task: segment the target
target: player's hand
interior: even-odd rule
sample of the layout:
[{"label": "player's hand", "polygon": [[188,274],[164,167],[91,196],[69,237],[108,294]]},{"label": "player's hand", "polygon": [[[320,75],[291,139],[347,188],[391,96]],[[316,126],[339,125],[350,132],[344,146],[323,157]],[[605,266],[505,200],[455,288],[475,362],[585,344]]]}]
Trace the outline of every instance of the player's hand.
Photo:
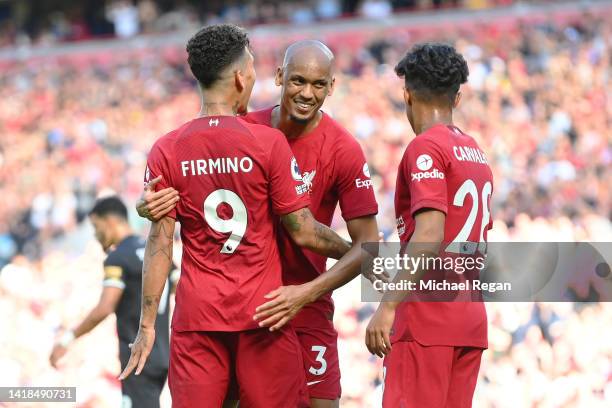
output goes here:
[{"label": "player's hand", "polygon": [[[377,274],[371,269],[370,269],[363,272],[362,275],[367,279],[373,284],[377,281],[381,281],[385,283],[387,283],[391,282],[391,279],[389,274],[386,270],[381,273]],[[381,293],[385,293],[383,289],[378,289],[377,291]]]},{"label": "player's hand", "polygon": [[[374,273],[373,268],[367,268],[362,274],[365,278],[369,280],[373,284],[379,280],[387,283],[391,282],[391,278],[389,274],[386,270],[378,274]],[[379,244],[384,243],[384,233],[379,231],[378,236],[379,240]],[[376,290],[381,294],[385,291],[381,289]]]},{"label": "player's hand", "polygon": [[131,354],[130,358],[126,366],[118,378],[119,380],[123,380],[128,377],[136,367],[135,375],[139,375],[142,371],[153,346],[155,338],[155,329],[148,329],[140,327],[134,343],[130,344]]},{"label": "player's hand", "polygon": [[291,286],[282,286],[265,295],[264,297],[271,300],[257,307],[255,311],[254,320],[258,321],[260,327],[269,327],[271,332],[279,329],[292,319],[306,304],[310,303],[314,300],[307,285],[293,285]]},{"label": "player's hand", "polygon": [[166,188],[156,192],[154,188],[156,184],[163,180],[161,175],[145,184],[144,190],[137,204],[136,208],[139,215],[140,216],[154,222],[159,220],[175,208],[176,204],[179,200],[179,195],[178,191],[171,187]]},{"label": "player's hand", "polygon": [[51,353],[50,358],[50,363],[53,367],[57,369],[59,360],[67,353],[68,349],[65,347],[59,344],[55,344]]},{"label": "player's hand", "polygon": [[391,303],[381,302],[377,310],[371,319],[366,330],[365,342],[369,352],[382,358],[391,351],[390,335],[395,316],[395,308],[389,304]]}]

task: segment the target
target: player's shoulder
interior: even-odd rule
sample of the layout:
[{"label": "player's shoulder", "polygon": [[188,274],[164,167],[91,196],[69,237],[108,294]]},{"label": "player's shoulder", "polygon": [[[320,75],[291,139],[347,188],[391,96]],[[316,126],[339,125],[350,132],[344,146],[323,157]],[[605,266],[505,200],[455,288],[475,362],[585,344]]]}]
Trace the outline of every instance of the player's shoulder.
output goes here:
[{"label": "player's shoulder", "polygon": [[407,150],[416,150],[424,148],[431,148],[443,151],[447,150],[454,145],[457,137],[462,137],[467,136],[456,128],[440,124],[442,125],[437,125],[430,128],[416,136],[408,145]]},{"label": "player's shoulder", "polygon": [[349,151],[362,150],[360,145],[356,138],[343,126],[337,121],[325,112],[323,112],[323,119],[322,117],[324,127],[323,132],[330,138],[333,145],[336,146],[336,150],[341,151]]},{"label": "player's shoulder", "polygon": [[104,263],[105,266],[119,266],[123,267],[126,263],[126,253],[125,248],[120,245],[109,251],[105,260]]},{"label": "player's shoulder", "polygon": [[159,150],[164,151],[170,150],[179,138],[182,132],[190,125],[192,121],[190,121],[185,123],[179,127],[170,131],[157,139],[154,143],[151,149],[152,152]]},{"label": "player's shoulder", "polygon": [[259,144],[263,144],[265,145],[278,139],[284,139],[285,137],[283,133],[277,129],[271,127],[263,124],[250,122],[247,121],[243,118],[238,118],[238,120],[241,124],[254,138]]},{"label": "player's shoulder", "polygon": [[328,114],[326,112],[322,112],[322,120],[324,127],[324,131],[333,137],[339,139],[346,139],[357,142],[356,141],[352,134],[343,126],[336,120]]},{"label": "player's shoulder", "polygon": [[271,124],[271,116],[274,106],[267,108],[250,112],[240,118],[249,123],[270,126]]},{"label": "player's shoulder", "polygon": [[140,258],[138,251],[144,251],[144,249],[146,242],[142,237],[135,235],[130,235],[122,241],[107,254],[105,264],[121,266],[129,265],[131,260],[136,256]]}]

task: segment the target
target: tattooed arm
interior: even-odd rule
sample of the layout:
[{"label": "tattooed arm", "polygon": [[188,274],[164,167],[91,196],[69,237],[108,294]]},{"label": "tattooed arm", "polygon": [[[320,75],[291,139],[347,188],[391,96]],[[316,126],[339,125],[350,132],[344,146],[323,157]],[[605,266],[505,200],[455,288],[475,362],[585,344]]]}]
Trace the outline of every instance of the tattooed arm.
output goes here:
[{"label": "tattooed arm", "polygon": [[305,208],[281,217],[288,232],[298,245],[312,250],[322,255],[336,258],[341,257],[335,265],[312,281],[296,286],[282,286],[269,293],[264,297],[269,301],[256,308],[256,313],[254,317],[261,327],[269,327],[271,331],[278,330],[297,314],[307,304],[313,302],[321,296],[347,283],[359,274],[362,257],[360,243],[370,240],[377,240],[378,232],[374,216],[349,221],[349,231],[356,244],[351,249],[350,244],[340,238],[336,233],[326,226],[316,221],[308,209]]},{"label": "tattooed arm", "polygon": [[172,270],[172,256],[173,240],[175,225],[175,220],[169,217],[165,217],[160,220],[152,223],[146,245],[143,263],[142,296],[140,326],[146,328],[154,328],[158,307],[162,293],[170,271]]},{"label": "tattooed arm", "polygon": [[136,368],[136,375],[140,374],[151,350],[155,339],[155,323],[158,307],[164,286],[172,266],[172,250],[175,220],[169,217],[165,217],[160,220],[152,223],[146,245],[143,266],[141,314],[139,331],[131,347],[131,353],[130,360],[119,377],[120,381],[124,379]]},{"label": "tattooed arm", "polygon": [[313,216],[308,208],[303,208],[294,212],[285,215],[281,217],[283,223],[287,231],[294,241],[301,247],[309,249],[321,255],[335,259],[339,259],[350,250],[351,244],[344,240],[328,227],[318,222]]}]

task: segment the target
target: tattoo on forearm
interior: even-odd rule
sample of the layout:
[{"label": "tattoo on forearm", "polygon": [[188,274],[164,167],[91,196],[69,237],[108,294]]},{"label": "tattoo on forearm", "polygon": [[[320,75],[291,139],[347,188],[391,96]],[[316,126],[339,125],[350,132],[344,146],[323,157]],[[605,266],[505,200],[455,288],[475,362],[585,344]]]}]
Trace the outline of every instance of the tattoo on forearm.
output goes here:
[{"label": "tattoo on forearm", "polygon": [[314,226],[315,234],[315,244],[316,248],[326,251],[330,256],[339,258],[345,254],[350,249],[350,245],[346,241],[341,238],[329,228],[317,221]]},{"label": "tattoo on forearm", "polygon": [[151,257],[153,257],[160,253],[166,256],[170,260],[172,260],[172,247],[173,233],[172,229],[165,220],[159,222],[153,223],[151,232],[149,236],[149,242],[151,249]]},{"label": "tattoo on forearm", "polygon": [[148,295],[144,295],[143,298],[142,302],[143,306],[143,311],[149,310],[152,308],[156,310],[158,308],[160,300],[160,296]]},{"label": "tattoo on forearm", "polygon": [[301,228],[301,224],[298,220],[298,216],[296,214],[290,213],[283,217],[283,222],[284,224],[287,228],[288,229],[293,232],[299,231]]}]

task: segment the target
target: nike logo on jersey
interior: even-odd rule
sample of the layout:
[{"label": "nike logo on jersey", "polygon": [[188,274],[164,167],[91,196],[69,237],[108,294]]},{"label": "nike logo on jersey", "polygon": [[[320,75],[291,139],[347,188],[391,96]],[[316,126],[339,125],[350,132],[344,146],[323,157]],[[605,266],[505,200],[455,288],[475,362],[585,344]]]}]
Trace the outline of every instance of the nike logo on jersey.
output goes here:
[{"label": "nike logo on jersey", "polygon": [[325,380],[319,380],[317,381],[307,382],[307,386],[309,386],[319,383],[323,382]]}]

